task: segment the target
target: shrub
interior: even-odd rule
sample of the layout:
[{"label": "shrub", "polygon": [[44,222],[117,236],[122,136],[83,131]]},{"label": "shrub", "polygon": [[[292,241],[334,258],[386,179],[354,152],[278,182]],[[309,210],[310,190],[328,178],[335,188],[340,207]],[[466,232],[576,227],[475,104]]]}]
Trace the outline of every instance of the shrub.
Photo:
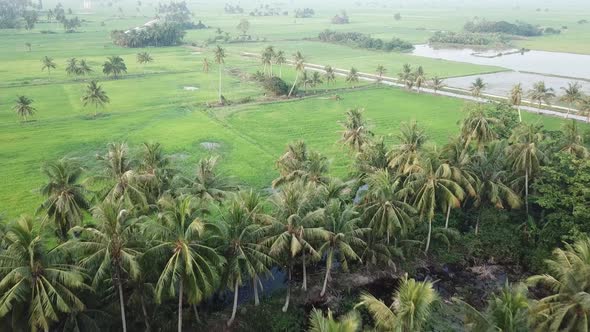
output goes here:
[{"label": "shrub", "polygon": [[539,36],[542,34],[542,30],[528,23],[518,21],[515,23],[511,23],[504,21],[495,21],[480,20],[476,21],[470,21],[465,24],[464,29],[466,32],[477,33],[500,33],[512,35],[525,36]]},{"label": "shrub", "polygon": [[321,41],[326,42],[349,45],[355,47],[370,49],[374,49],[386,51],[410,51],[415,47],[410,43],[397,38],[393,38],[389,41],[384,41],[381,39],[372,38],[369,36],[361,33],[353,32],[340,32],[329,30],[325,30],[318,35],[318,37]]},{"label": "shrub", "polygon": [[283,96],[288,94],[289,92],[289,87],[286,83],[285,81],[278,77],[272,77],[265,80],[264,79],[263,85],[267,93],[271,94],[275,96]]}]

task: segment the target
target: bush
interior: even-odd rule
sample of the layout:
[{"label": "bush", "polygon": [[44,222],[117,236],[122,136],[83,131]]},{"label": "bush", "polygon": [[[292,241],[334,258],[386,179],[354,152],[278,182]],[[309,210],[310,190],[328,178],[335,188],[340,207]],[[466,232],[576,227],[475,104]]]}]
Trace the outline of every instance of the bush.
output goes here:
[{"label": "bush", "polygon": [[163,24],[156,24],[143,28],[126,31],[116,30],[111,32],[111,37],[114,44],[125,47],[132,47],[130,48],[152,46],[156,47],[177,45],[181,43],[183,38],[184,38],[185,32],[179,25],[173,24],[165,23]]},{"label": "bush", "polygon": [[471,21],[466,23],[464,27],[465,31],[473,33],[500,33],[512,35],[524,36],[528,37],[533,36],[539,36],[542,34],[542,30],[530,24],[518,21],[515,23],[511,23],[504,21],[494,21],[481,20],[477,21]]},{"label": "bush", "polygon": [[372,38],[369,36],[361,33],[353,32],[348,32],[348,33],[329,30],[325,30],[318,35],[319,41],[349,45],[355,47],[388,51],[410,51],[414,49],[414,46],[410,43],[397,38],[393,38],[389,41],[384,41],[381,39]]},{"label": "bush", "polygon": [[267,93],[271,94],[275,96],[284,96],[288,94],[290,89],[288,85],[287,85],[285,81],[278,77],[272,77],[265,80],[264,79],[263,85],[264,89],[268,92]]},{"label": "bush", "polygon": [[509,38],[503,35],[499,34],[487,34],[466,32],[460,33],[453,32],[447,31],[437,31],[429,40],[430,43],[457,44],[464,45],[486,46],[496,44],[505,44],[509,42]]}]

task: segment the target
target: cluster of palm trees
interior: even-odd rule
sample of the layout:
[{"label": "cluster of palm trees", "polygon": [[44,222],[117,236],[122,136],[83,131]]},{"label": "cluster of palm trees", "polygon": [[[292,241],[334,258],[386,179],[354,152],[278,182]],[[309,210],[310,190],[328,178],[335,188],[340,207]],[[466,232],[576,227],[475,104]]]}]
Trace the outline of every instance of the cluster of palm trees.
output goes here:
[{"label": "cluster of palm trees", "polygon": [[[197,321],[199,304],[227,287],[234,295],[230,326],[236,317],[240,287],[252,286],[258,305],[260,284],[276,266],[286,271],[287,287],[283,311],[288,311],[296,271],[302,271],[301,291],[308,291],[308,269],[313,262],[324,267],[319,296],[326,296],[335,268],[345,273],[352,264],[382,268],[395,267],[402,258],[416,256],[419,244],[427,254],[435,242],[446,247],[458,233],[448,225],[452,209],[516,209],[525,203],[527,214],[529,187],[541,171],[541,166],[557,152],[569,153],[580,159],[589,157],[574,122],[566,124],[567,133],[558,144],[544,145],[542,129],[534,125],[519,124],[508,138],[500,136],[498,129],[505,124],[490,116],[484,105],[475,105],[462,123],[460,135],[448,142],[440,151],[428,145],[426,132],[415,122],[402,124],[397,144],[391,148],[373,134],[362,110],[350,110],[342,123],[341,141],[354,155],[356,175],[345,181],[329,176],[329,160],[319,152],[309,150],[304,142],[291,143],[276,163],[279,174],[269,198],[251,190],[240,189],[217,171],[217,158],[200,159],[192,176],[185,176],[174,167],[159,144],[143,144],[137,158],[133,158],[126,143],[109,143],[106,154],[97,156],[100,169],[86,180],[82,180],[83,169],[77,160],[64,159],[48,163],[42,168],[48,182],[39,190],[44,198],[35,218],[23,217],[8,225],[0,241],[0,319],[7,324],[23,324],[32,329],[105,328],[105,315],[115,309],[121,313],[120,328],[125,332],[131,316],[135,328],[151,329],[176,311],[178,331],[182,331],[184,310],[192,310]],[[586,274],[589,268],[590,243],[582,243],[557,253],[552,268],[553,277],[539,277],[532,280],[550,283],[555,294],[534,305],[540,324],[561,328],[582,326],[588,311]],[[382,330],[419,331],[437,297],[431,283],[404,279],[390,306],[365,293],[359,305],[366,306],[376,320],[376,327]],[[325,318],[316,313],[317,324],[340,324],[331,317]],[[479,221],[472,227],[479,232]]]}]

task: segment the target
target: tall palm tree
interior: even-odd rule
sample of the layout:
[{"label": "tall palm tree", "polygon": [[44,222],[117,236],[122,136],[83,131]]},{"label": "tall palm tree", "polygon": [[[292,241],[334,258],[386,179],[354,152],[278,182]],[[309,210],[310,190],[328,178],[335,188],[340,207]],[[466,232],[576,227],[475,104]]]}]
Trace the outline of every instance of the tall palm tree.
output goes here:
[{"label": "tall palm tree", "polygon": [[300,84],[303,85],[303,88],[306,93],[307,91],[307,86],[310,85],[311,85],[311,77],[306,69],[302,73],[300,81]]},{"label": "tall palm tree", "polygon": [[376,74],[379,76],[378,81],[380,81],[382,80],[384,75],[386,74],[387,70],[382,64],[378,65],[376,69]]},{"label": "tall palm tree", "polygon": [[322,216],[322,210],[318,208],[318,191],[316,186],[311,183],[304,184],[301,180],[284,186],[271,200],[277,209],[272,224],[266,228],[270,235],[264,242],[270,246],[270,254],[283,262],[286,267],[288,276],[287,296],[282,311],[286,312],[289,306],[293,267],[296,257],[302,255],[303,278],[302,289],[307,291],[306,256],[309,252],[313,258],[319,258],[319,254],[313,247],[311,243],[326,236],[326,231],[315,225]]},{"label": "tall palm tree", "polygon": [[351,207],[343,205],[341,201],[337,200],[332,200],[324,210],[323,227],[326,232],[324,239],[320,240],[321,244],[318,250],[319,254],[326,257],[326,271],[322,288],[320,294],[321,298],[325,295],[330,275],[334,260],[337,258],[343,270],[348,272],[348,260],[354,261],[360,260],[357,250],[363,247],[365,243],[362,239],[363,234],[371,229],[359,227],[360,219],[357,212]]},{"label": "tall palm tree", "polygon": [[203,60],[202,67],[202,71],[205,73],[209,73],[210,65],[210,64],[207,58],[204,58]]},{"label": "tall palm tree", "polygon": [[303,72],[305,71],[305,59],[301,52],[297,51],[294,56],[295,69],[296,71],[296,76],[293,84],[287,97],[291,97],[292,94],[295,88],[298,83],[299,75]]},{"label": "tall palm tree", "polygon": [[524,183],[525,197],[525,203],[527,216],[529,212],[529,185],[530,179],[534,177],[540,169],[540,167],[547,159],[546,155],[541,145],[544,138],[539,126],[532,124],[519,127],[513,134],[510,139],[512,144],[509,148],[509,161],[511,159],[512,167],[515,171],[524,173],[525,185]]},{"label": "tall palm tree", "polygon": [[364,146],[362,150],[357,153],[355,160],[355,167],[359,173],[360,177],[362,178],[364,174],[368,174],[373,173],[378,170],[387,170],[390,162],[389,153],[389,149],[386,145],[383,137],[379,137],[370,141],[366,144]]},{"label": "tall palm tree", "polygon": [[279,66],[279,77],[282,78],[282,66],[287,62],[285,54],[283,51],[279,51],[275,54],[274,59],[274,63]]},{"label": "tall palm tree", "polygon": [[576,120],[571,120],[571,122],[567,122],[562,125],[562,130],[564,134],[559,146],[559,151],[569,154],[581,159],[589,157],[589,152],[584,143],[584,137],[580,132]]},{"label": "tall palm tree", "polygon": [[310,80],[310,84],[314,89],[319,85],[323,83],[322,78],[321,80],[321,75],[318,71],[314,71],[312,75]]},{"label": "tall palm tree", "polygon": [[262,62],[264,66],[264,72],[266,73],[268,67],[268,73],[269,77],[273,77],[273,67],[272,69],[273,61],[274,57],[275,58],[276,54],[273,46],[268,46],[263,50],[262,55]]},{"label": "tall palm tree", "polygon": [[145,71],[145,65],[150,63],[154,61],[153,57],[147,52],[141,52],[137,54],[137,62],[142,65],[144,66],[144,73]]},{"label": "tall palm tree", "polygon": [[175,171],[171,164],[171,159],[163,153],[162,146],[158,143],[143,143],[139,163],[139,173],[146,174],[152,178],[147,184],[146,195],[151,194],[152,198],[151,202],[155,202],[156,199],[161,196],[163,192],[170,189],[171,183],[176,172]]},{"label": "tall palm tree", "polygon": [[566,116],[567,120],[571,111],[576,103],[577,103],[584,97],[581,88],[580,84],[577,82],[571,83],[570,81],[567,88],[561,87],[564,91],[564,95],[560,99],[560,101],[567,103],[569,107]]},{"label": "tall palm tree", "polygon": [[46,163],[42,168],[42,172],[47,178],[47,183],[40,188],[40,193],[46,198],[39,208],[45,212],[45,218],[50,220],[56,225],[56,232],[60,241],[66,242],[68,231],[75,226],[80,225],[84,218],[83,211],[88,210],[90,206],[85,196],[87,192],[85,188],[80,182],[80,178],[82,174],[82,169],[76,161],[71,159],[61,159],[56,161]]},{"label": "tall palm tree", "polygon": [[123,73],[127,73],[127,68],[125,64],[123,59],[119,56],[111,56],[107,58],[107,60],[103,65],[103,73],[108,76],[112,76],[116,79]]},{"label": "tall palm tree", "polygon": [[98,225],[91,227],[73,227],[73,232],[79,234],[80,240],[72,240],[63,246],[84,257],[80,263],[83,267],[93,271],[93,284],[95,288],[109,275],[112,283],[118,293],[122,327],[123,332],[127,331],[124,294],[123,286],[127,277],[137,278],[141,272],[137,258],[140,253],[134,245],[134,237],[138,236],[137,219],[133,218],[120,201],[104,201],[92,209],[92,214]]},{"label": "tall palm tree", "polygon": [[426,218],[428,222],[428,233],[425,251],[426,254],[430,246],[432,231],[432,221],[437,210],[450,205],[457,208],[465,196],[465,191],[453,176],[453,169],[449,164],[441,162],[436,154],[422,158],[419,163],[416,170],[408,176],[406,180],[409,186],[413,191],[414,200],[413,204],[419,213],[422,219]]},{"label": "tall palm tree", "polygon": [[409,172],[414,165],[418,162],[419,153],[428,139],[423,128],[418,125],[415,121],[408,123],[403,122],[400,126],[400,134],[397,135],[397,138],[401,144],[396,145],[389,153],[389,166],[394,170],[399,173],[405,174]]},{"label": "tall palm tree", "polygon": [[87,85],[84,95],[80,98],[82,102],[85,107],[90,104],[94,106],[95,110],[94,117],[98,116],[98,108],[103,107],[111,101],[107,94],[103,89],[101,85],[99,85],[97,81],[93,80]]},{"label": "tall palm tree", "polygon": [[368,189],[361,202],[364,210],[364,216],[368,221],[368,225],[374,234],[380,237],[385,236],[387,244],[392,236],[405,235],[413,224],[413,220],[411,216],[416,212],[413,207],[405,202],[409,192],[403,185],[401,177],[393,178],[387,170],[378,170],[375,173],[368,175],[365,181],[368,186]]},{"label": "tall palm tree", "polygon": [[541,108],[542,104],[550,105],[551,99],[555,97],[554,88],[547,88],[544,81],[539,81],[534,84],[532,89],[529,92],[529,98],[534,102],[538,102],[539,108]]},{"label": "tall palm tree", "polygon": [[483,91],[486,87],[487,85],[482,78],[478,77],[471,85],[470,89],[472,96],[479,100],[481,99]]},{"label": "tall palm tree", "polygon": [[326,66],[324,69],[324,76],[327,84],[329,84],[335,82],[336,78],[335,72],[333,67],[329,66]]},{"label": "tall palm tree", "polygon": [[475,141],[478,149],[480,152],[484,147],[484,145],[496,139],[497,135],[494,130],[494,126],[501,122],[497,119],[487,115],[484,109],[477,107],[472,110],[469,113],[464,119],[461,125],[461,135],[465,143],[465,152],[471,144],[472,141]]},{"label": "tall palm tree", "polygon": [[445,87],[445,83],[443,79],[442,79],[437,76],[435,76],[431,81],[431,86],[434,91],[434,92],[436,95],[438,91],[443,89]]},{"label": "tall palm tree", "polygon": [[89,74],[94,71],[90,68],[90,67],[85,59],[81,59],[79,62],[78,67],[78,71],[79,75],[83,75],[84,76]]},{"label": "tall palm tree", "polygon": [[56,68],[56,64],[55,63],[51,57],[46,56],[41,60],[42,64],[42,70],[43,72],[46,68],[47,69],[49,78],[51,78],[51,70]]},{"label": "tall palm tree", "polygon": [[414,74],[410,65],[408,64],[404,64],[401,71],[398,74],[399,79],[401,83],[405,84],[407,88],[411,90],[413,87],[415,81]]},{"label": "tall palm tree", "polygon": [[345,315],[338,320],[334,319],[333,315],[330,309],[328,309],[327,318],[323,315],[322,311],[314,308],[310,314],[309,323],[310,328],[309,328],[308,332],[357,332],[361,326],[361,320],[357,312],[353,311]]},{"label": "tall palm tree", "polygon": [[219,99],[219,103],[223,103],[222,88],[222,75],[223,65],[225,64],[225,60],[226,56],[225,51],[221,46],[217,45],[214,52],[215,62],[216,62],[218,66],[219,78],[219,91],[218,95]]},{"label": "tall palm tree", "polygon": [[274,188],[283,184],[299,180],[316,184],[321,184],[329,182],[327,175],[329,168],[329,163],[326,157],[315,151],[308,152],[306,144],[302,141],[298,141],[288,145],[287,150],[277,161],[276,164],[280,174],[279,178],[275,179],[272,184]]},{"label": "tall palm tree", "polygon": [[75,58],[69,58],[66,62],[66,71],[67,75],[78,75],[79,73],[78,64],[78,60]]},{"label": "tall palm tree", "polygon": [[554,250],[552,259],[547,260],[548,273],[531,277],[526,282],[532,285],[542,284],[548,287],[551,294],[532,304],[531,312],[532,323],[534,330],[551,331],[588,331],[588,318],[590,314],[590,305],[588,299],[590,295],[590,284],[587,279],[590,272],[590,239],[586,236],[572,244],[566,244],[564,249],[559,248]]},{"label": "tall palm tree", "polygon": [[506,284],[498,293],[492,294],[488,301],[487,308],[482,313],[467,303],[457,298],[453,298],[454,302],[460,305],[466,316],[465,323],[465,327],[470,331],[503,331],[522,332],[530,330],[527,322],[528,310],[530,306],[527,296],[527,288],[521,284],[514,285]]},{"label": "tall palm tree", "polygon": [[419,93],[421,88],[427,80],[426,75],[424,71],[422,66],[419,66],[416,70],[414,74],[415,84],[417,88],[418,93]]},{"label": "tall palm tree", "polygon": [[374,319],[377,330],[382,331],[417,332],[422,331],[424,324],[429,318],[434,305],[440,301],[439,297],[434,287],[432,282],[427,281],[419,282],[413,279],[408,279],[407,273],[402,280],[398,288],[392,296],[392,304],[388,306],[382,301],[367,293],[361,294],[361,301],[357,306],[365,306]]},{"label": "tall palm tree", "polygon": [[164,260],[165,264],[156,285],[156,299],[159,304],[165,296],[178,296],[178,332],[182,332],[182,316],[184,299],[186,295],[188,303],[195,305],[215,291],[219,282],[219,269],[224,265],[224,260],[208,242],[212,226],[200,218],[198,213],[200,209],[195,198],[189,195],[182,195],[175,198],[168,195],[161,198],[158,204],[160,211],[157,221],[149,222],[146,226],[147,234],[153,237],[155,245],[146,252],[146,256]]},{"label": "tall palm tree", "polygon": [[364,120],[363,115],[364,109],[350,109],[346,113],[346,120],[340,123],[343,129],[341,133],[341,142],[346,145],[347,145],[354,151],[360,151],[365,144],[369,142],[373,134],[370,130],[366,121]]},{"label": "tall palm tree", "polygon": [[345,81],[350,84],[352,88],[355,88],[355,84],[359,82],[359,73],[357,69],[353,67],[352,67],[348,73],[348,74],[346,77]]},{"label": "tall palm tree", "polygon": [[0,319],[12,313],[14,324],[26,326],[12,326],[13,330],[49,331],[53,323],[59,321],[61,314],[85,310],[84,304],[78,296],[79,291],[89,288],[84,284],[84,277],[79,267],[62,263],[60,259],[62,252],[58,250],[48,250],[48,244],[36,229],[32,218],[22,217],[15,222],[9,225],[4,240],[7,248],[0,253]]},{"label": "tall palm tree", "polygon": [[28,97],[24,96],[18,96],[13,107],[13,109],[16,113],[22,120],[23,122],[27,122],[28,117],[34,115],[36,111],[36,108],[32,106],[33,100]]},{"label": "tall palm tree", "polygon": [[509,99],[510,104],[518,109],[519,122],[522,122],[521,109],[522,100],[523,94],[523,90],[522,85],[523,84],[519,83],[515,85],[514,85],[510,92]]},{"label": "tall palm tree", "polygon": [[219,173],[217,170],[218,157],[212,157],[199,160],[195,174],[193,178],[179,178],[182,187],[181,191],[193,195],[202,200],[217,202],[222,202],[225,197],[232,191],[236,189],[224,175]]},{"label": "tall palm tree", "polygon": [[268,250],[259,243],[264,235],[264,229],[261,225],[254,223],[253,217],[244,204],[238,198],[231,202],[227,211],[222,217],[223,222],[221,226],[223,230],[221,237],[224,243],[221,249],[227,261],[226,268],[224,274],[224,279],[227,285],[234,293],[234,298],[232,314],[227,323],[228,326],[232,325],[237,311],[239,288],[248,279],[253,280],[254,289],[256,293],[259,286],[255,284],[262,276],[271,274],[269,268],[274,259],[267,252]]}]

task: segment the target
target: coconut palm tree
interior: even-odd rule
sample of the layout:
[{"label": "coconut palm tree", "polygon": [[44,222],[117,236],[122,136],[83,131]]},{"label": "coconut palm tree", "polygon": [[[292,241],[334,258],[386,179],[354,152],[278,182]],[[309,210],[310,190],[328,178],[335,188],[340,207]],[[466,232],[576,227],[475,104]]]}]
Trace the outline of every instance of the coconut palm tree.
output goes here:
[{"label": "coconut palm tree", "polygon": [[362,147],[369,142],[373,134],[368,127],[367,122],[363,118],[364,109],[350,109],[346,113],[346,120],[340,123],[343,129],[341,133],[341,137],[340,141],[344,144],[349,146],[354,151],[361,151]]},{"label": "coconut palm tree", "polygon": [[223,103],[222,88],[222,74],[223,66],[225,63],[226,54],[224,49],[221,46],[217,45],[214,52],[215,62],[216,62],[218,66],[219,78],[219,104]]},{"label": "coconut palm tree", "polygon": [[384,236],[388,245],[391,236],[405,235],[413,225],[413,220],[411,216],[416,213],[415,209],[410,205],[406,203],[406,199],[409,193],[407,189],[403,187],[402,179],[398,177],[393,178],[387,170],[379,170],[374,173],[367,176],[365,181],[368,186],[368,189],[361,202],[363,208],[365,220],[368,220],[368,225],[374,234],[380,237]]},{"label": "coconut palm tree", "polygon": [[587,122],[590,123],[590,97],[586,97],[579,101],[580,112],[585,113],[587,116]]},{"label": "coconut palm tree", "polygon": [[468,115],[464,119],[461,125],[461,135],[465,143],[465,147],[464,151],[466,152],[472,141],[475,141],[479,152],[482,150],[486,144],[496,139],[497,135],[493,126],[499,124],[499,120],[488,115],[483,108],[476,107],[470,111]]},{"label": "coconut palm tree", "polygon": [[387,170],[390,162],[389,153],[389,149],[386,145],[383,137],[379,137],[372,140],[365,144],[362,150],[357,153],[355,160],[355,167],[360,174],[358,175],[362,178],[364,174],[370,174],[375,172],[378,170]]},{"label": "coconut palm tree", "polygon": [[158,219],[146,224],[146,233],[153,238],[156,244],[146,252],[146,256],[166,261],[156,285],[156,299],[159,304],[167,296],[173,297],[178,296],[178,332],[182,332],[182,316],[184,299],[185,295],[188,303],[195,305],[215,291],[219,282],[219,270],[224,266],[224,260],[208,242],[208,238],[215,228],[200,218],[198,213],[200,209],[197,200],[189,195],[181,195],[175,198],[167,195],[159,200],[158,204],[160,211]]},{"label": "coconut palm tree", "polygon": [[61,314],[82,311],[85,307],[78,295],[81,290],[88,289],[84,282],[84,277],[80,268],[75,266],[66,264],[59,258],[63,254],[61,250],[48,250],[49,243],[38,232],[33,219],[26,217],[21,217],[15,222],[9,225],[4,240],[6,247],[0,254],[0,318],[12,315],[12,327],[4,327],[10,330],[49,331],[54,323],[59,321]]},{"label": "coconut palm tree", "polygon": [[141,254],[134,245],[134,237],[138,236],[137,220],[125,208],[121,201],[105,201],[92,208],[92,215],[97,224],[91,227],[75,227],[71,230],[79,236],[79,240],[72,240],[62,246],[84,257],[80,262],[81,266],[93,272],[93,287],[97,287],[109,275],[111,281],[118,293],[122,327],[123,332],[127,331],[124,294],[123,286],[127,277],[137,278],[141,272],[137,258]]},{"label": "coconut palm tree", "polygon": [[13,107],[13,109],[16,113],[22,120],[24,122],[26,122],[28,118],[29,117],[35,114],[36,110],[36,108],[32,106],[33,100],[28,97],[24,96],[18,96]]},{"label": "coconut palm tree", "polygon": [[78,67],[78,74],[83,76],[88,75],[93,71],[90,67],[85,59],[81,59],[79,62]]},{"label": "coconut palm tree", "polygon": [[528,200],[529,194],[529,182],[538,172],[541,166],[547,159],[546,155],[541,145],[544,138],[539,126],[533,124],[529,125],[524,125],[518,128],[513,134],[510,139],[512,144],[509,148],[509,159],[512,164],[513,171],[524,173],[524,177],[525,203],[527,215],[529,214],[529,204]]},{"label": "coconut palm tree", "polygon": [[111,101],[107,94],[103,89],[101,85],[99,85],[97,81],[93,80],[87,85],[84,95],[80,98],[85,108],[89,104],[94,106],[95,110],[94,117],[98,116],[98,108],[100,107],[102,108]]},{"label": "coconut palm tree", "polygon": [[306,69],[302,73],[300,81],[300,84],[303,85],[303,88],[306,93],[307,91],[307,86],[310,85],[311,85],[311,77]]},{"label": "coconut palm tree", "polygon": [[476,235],[478,232],[482,209],[489,207],[493,207],[499,209],[511,208],[512,209],[519,208],[522,203],[520,196],[509,186],[510,175],[506,170],[506,165],[505,144],[498,142],[494,142],[486,149],[472,156],[470,162],[467,167],[467,170],[472,177],[474,190],[473,205],[479,209],[475,231]]},{"label": "coconut palm tree", "polygon": [[424,71],[422,66],[419,66],[416,70],[414,74],[415,85],[417,88],[418,93],[419,93],[421,88],[427,80],[426,75]]},{"label": "coconut palm tree", "polygon": [[546,286],[550,294],[540,300],[533,303],[531,310],[532,326],[534,330],[545,331],[586,331],[588,327],[588,318],[590,314],[590,305],[588,301],[590,297],[590,284],[587,279],[590,272],[590,238],[585,236],[572,244],[566,244],[564,249],[559,248],[554,250],[552,259],[547,260],[548,273],[531,277],[526,281],[531,285],[541,284]]},{"label": "coconut palm tree", "polygon": [[40,193],[45,199],[39,208],[45,213],[44,219],[52,221],[56,228],[56,232],[60,241],[66,242],[68,232],[72,227],[80,225],[84,217],[82,213],[90,208],[89,204],[85,196],[87,192],[86,188],[79,182],[82,174],[82,168],[75,160],[69,159],[61,159],[56,161],[43,164],[42,171],[47,178],[47,183],[40,188]]},{"label": "coconut palm tree", "polygon": [[438,91],[443,89],[445,87],[445,83],[443,79],[442,79],[437,76],[435,76],[431,81],[431,86],[434,91],[434,92],[436,95]]},{"label": "coconut palm tree", "polygon": [[55,63],[51,57],[46,56],[41,60],[42,64],[42,70],[43,72],[46,68],[47,69],[49,78],[51,78],[51,70],[56,68],[56,64]]},{"label": "coconut palm tree", "polygon": [[263,50],[262,55],[262,62],[264,66],[264,72],[266,73],[268,67],[268,73],[269,77],[273,77],[273,67],[272,69],[273,61],[274,57],[275,58],[276,54],[273,46],[268,46]]},{"label": "coconut palm tree", "polygon": [[410,65],[408,64],[404,64],[402,68],[401,72],[398,73],[399,81],[404,84],[405,84],[407,88],[411,90],[413,87],[415,81],[414,74]]},{"label": "coconut palm tree", "polygon": [[330,309],[328,309],[327,318],[323,315],[322,311],[314,308],[310,314],[309,323],[310,328],[309,328],[308,332],[357,332],[361,326],[361,319],[356,311],[352,311],[339,319],[338,321],[334,319],[333,315]]},{"label": "coconut palm tree", "polygon": [[580,132],[576,120],[571,120],[571,122],[567,122],[562,125],[562,130],[564,135],[558,147],[560,152],[564,152],[571,155],[581,159],[589,157],[589,152],[584,143],[584,137]]},{"label": "coconut palm tree", "polygon": [[567,88],[561,87],[564,91],[564,95],[560,99],[560,101],[567,103],[569,107],[566,115],[566,119],[568,119],[569,115],[575,104],[579,102],[583,97],[583,95],[580,84],[577,82],[571,83],[570,81]]},{"label": "coconut palm tree", "polygon": [[314,71],[311,77],[310,81],[310,85],[314,88],[323,83],[322,78],[321,80],[321,75],[318,71]]},{"label": "coconut palm tree", "polygon": [[515,85],[514,85],[510,92],[509,99],[510,105],[517,108],[518,112],[519,120],[519,122],[522,122],[521,109],[522,100],[523,94],[523,90],[522,85],[523,84],[519,83]]},{"label": "coconut palm tree", "polygon": [[457,298],[453,298],[453,301],[459,305],[465,314],[465,327],[470,331],[503,331],[522,332],[529,331],[527,319],[530,305],[527,296],[527,288],[522,284],[518,284],[514,285],[506,284],[498,293],[492,294],[488,301],[487,308],[482,313],[467,303]]},{"label": "coconut palm tree", "polygon": [[162,146],[158,143],[143,143],[139,161],[139,173],[146,174],[152,178],[147,184],[146,195],[151,195],[151,199],[150,202],[155,202],[165,191],[170,189],[172,180],[176,172],[172,166],[171,159],[163,153]]},{"label": "coconut palm tree", "polygon": [[270,235],[263,243],[269,245],[271,255],[281,261],[287,269],[288,280],[286,301],[282,309],[285,313],[289,307],[293,267],[296,258],[301,254],[302,258],[303,276],[302,290],[307,290],[306,258],[308,253],[318,260],[320,256],[312,245],[313,241],[326,237],[326,231],[315,225],[322,216],[324,212],[318,208],[318,189],[314,184],[301,181],[296,181],[285,186],[271,198],[275,208],[275,213],[272,223],[266,230]]},{"label": "coconut palm tree", "polygon": [[389,167],[390,167],[397,172],[403,174],[407,174],[418,161],[419,154],[428,138],[425,133],[425,130],[414,121],[407,123],[403,122],[400,126],[400,134],[397,135],[397,138],[401,144],[396,145],[388,154],[389,162]]},{"label": "coconut palm tree", "polygon": [[348,271],[348,260],[354,261],[361,260],[356,251],[366,245],[362,239],[363,234],[371,230],[369,228],[359,228],[360,219],[358,214],[351,206],[345,206],[340,200],[332,200],[324,210],[323,227],[326,232],[324,239],[320,240],[320,246],[317,251],[322,257],[326,256],[326,271],[322,288],[320,294],[321,298],[325,295],[330,275],[334,260],[338,259],[340,265],[344,271]]},{"label": "coconut palm tree", "polygon": [[419,282],[413,279],[408,279],[407,273],[402,280],[398,288],[392,296],[392,304],[388,306],[382,301],[367,293],[361,294],[361,301],[357,306],[365,306],[373,318],[378,331],[421,332],[425,323],[429,318],[434,305],[440,301],[439,297],[434,287],[432,282],[427,281]]},{"label": "coconut palm tree", "polygon": [[127,73],[127,68],[125,64],[123,59],[119,56],[111,56],[107,58],[107,60],[103,65],[103,73],[108,76],[112,76],[116,79],[123,73]]},{"label": "coconut palm tree", "polygon": [[222,202],[230,192],[236,190],[237,188],[231,184],[228,178],[218,172],[217,169],[218,157],[212,157],[199,160],[195,174],[193,178],[188,178],[182,177],[178,178],[181,187],[180,191],[184,193],[189,193],[202,200],[214,202]]},{"label": "coconut palm tree", "polygon": [[147,52],[142,52],[138,53],[136,58],[138,63],[144,66],[144,73],[145,71],[145,65],[150,63],[154,61],[153,57]]},{"label": "coconut palm tree", "polygon": [[359,73],[357,69],[353,67],[352,67],[346,77],[345,81],[350,84],[352,88],[355,88],[355,84],[359,82]]},{"label": "coconut palm tree", "polygon": [[326,66],[324,69],[324,76],[327,84],[329,84],[335,82],[336,78],[335,72],[333,67],[329,66]]},{"label": "coconut palm tree", "polygon": [[481,99],[483,91],[487,86],[487,85],[482,78],[478,77],[471,85],[470,89],[472,96],[479,100]]},{"label": "coconut palm tree", "polygon": [[327,183],[330,179],[325,175],[328,173],[329,165],[327,158],[316,151],[308,152],[306,144],[302,141],[298,141],[288,145],[287,150],[277,161],[276,164],[280,174],[279,178],[275,179],[272,184],[275,188],[284,184],[298,180],[319,184]]},{"label": "coconut palm tree", "polygon": [[538,102],[539,108],[541,108],[542,104],[550,105],[551,99],[555,97],[555,94],[553,88],[547,88],[544,81],[539,81],[534,84],[532,89],[529,92],[529,98],[534,102]]},{"label": "coconut palm tree", "polygon": [[203,60],[202,67],[202,71],[205,73],[209,73],[210,64],[207,58],[204,58]]},{"label": "coconut palm tree", "polygon": [[286,57],[284,52],[282,51],[277,51],[274,57],[274,63],[279,66],[279,77],[282,78],[282,67],[285,63],[286,65]]},{"label": "coconut palm tree", "polygon": [[421,159],[415,170],[406,179],[408,186],[414,193],[414,199],[413,203],[420,215],[421,220],[425,218],[428,222],[428,233],[425,251],[426,254],[430,246],[432,231],[432,221],[437,210],[450,205],[455,208],[459,207],[461,202],[465,197],[465,192],[458,181],[453,176],[453,169],[449,164],[441,162],[435,153],[430,156],[426,156]]},{"label": "coconut palm tree", "polygon": [[387,70],[383,65],[378,65],[376,69],[376,74],[379,76],[378,81],[380,81],[382,80],[384,75],[386,74]]},{"label": "coconut palm tree", "polygon": [[230,203],[226,213],[222,215],[223,224],[221,222],[223,245],[220,250],[225,256],[227,263],[224,274],[224,280],[228,287],[234,294],[234,298],[232,314],[226,325],[231,326],[235,318],[238,303],[239,287],[249,279],[253,280],[256,296],[258,287],[256,283],[262,276],[271,274],[269,268],[274,260],[267,252],[268,250],[259,243],[264,235],[264,228],[260,225],[255,223],[250,212],[238,197]]},{"label": "coconut palm tree", "polygon": [[69,58],[66,62],[66,71],[67,75],[78,75],[79,73],[78,64],[78,60],[75,58]]},{"label": "coconut palm tree", "polygon": [[303,72],[305,71],[305,59],[301,52],[297,51],[294,56],[294,61],[295,65],[296,75],[293,85],[289,92],[288,97],[292,97],[291,96],[295,88],[298,83],[299,75]]}]

